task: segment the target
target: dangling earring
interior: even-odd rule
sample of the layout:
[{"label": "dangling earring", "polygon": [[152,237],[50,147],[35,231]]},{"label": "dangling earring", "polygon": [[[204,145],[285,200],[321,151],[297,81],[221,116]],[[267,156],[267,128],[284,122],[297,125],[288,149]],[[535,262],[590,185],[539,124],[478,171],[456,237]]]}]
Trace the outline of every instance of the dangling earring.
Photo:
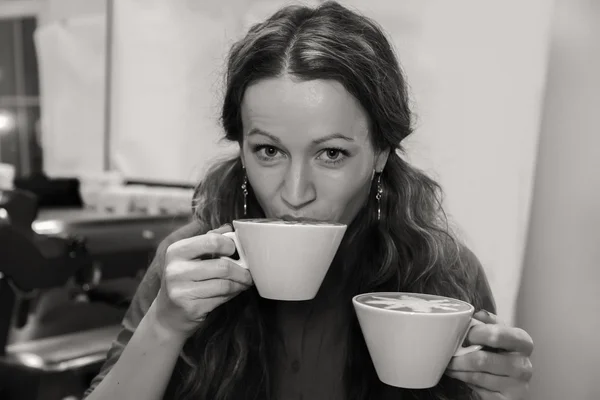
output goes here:
[{"label": "dangling earring", "polygon": [[381,173],[379,173],[377,181],[377,190],[376,195],[377,205],[377,209],[378,221],[381,220],[381,200],[383,192],[383,186],[381,180]]},{"label": "dangling earring", "polygon": [[241,186],[243,193],[243,209],[244,217],[247,213],[247,197],[248,193],[247,184],[248,183],[247,176],[244,171],[244,177],[243,182]]}]

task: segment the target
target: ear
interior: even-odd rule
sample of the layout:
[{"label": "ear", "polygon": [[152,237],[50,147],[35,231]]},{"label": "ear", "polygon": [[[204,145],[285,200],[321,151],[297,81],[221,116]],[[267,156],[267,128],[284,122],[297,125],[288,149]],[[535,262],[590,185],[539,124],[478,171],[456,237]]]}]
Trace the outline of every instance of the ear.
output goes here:
[{"label": "ear", "polygon": [[390,147],[379,152],[376,156],[375,161],[375,165],[374,169],[377,173],[381,173],[383,170],[387,162],[390,152]]}]

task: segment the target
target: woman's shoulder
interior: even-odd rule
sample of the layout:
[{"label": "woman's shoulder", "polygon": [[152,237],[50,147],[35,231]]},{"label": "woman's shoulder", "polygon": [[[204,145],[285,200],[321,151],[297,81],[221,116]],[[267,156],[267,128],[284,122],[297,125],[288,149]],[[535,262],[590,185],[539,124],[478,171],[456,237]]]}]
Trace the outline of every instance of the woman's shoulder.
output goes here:
[{"label": "woman's shoulder", "polygon": [[464,265],[470,278],[475,288],[475,293],[481,303],[481,308],[493,313],[496,313],[496,306],[494,298],[487,276],[485,269],[479,259],[469,247],[462,243],[459,246],[459,256],[463,265]]},{"label": "woman's shoulder", "polygon": [[461,261],[467,268],[468,272],[471,274],[478,274],[484,269],[479,259],[471,249],[467,245],[463,243],[458,243],[459,251],[458,255]]},{"label": "woman's shoulder", "polygon": [[191,220],[177,228],[169,234],[158,244],[154,258],[149,268],[149,273],[158,273],[158,277],[162,275],[162,271],[164,267],[167,250],[172,244],[181,240],[206,233],[209,229],[206,224],[196,218],[192,218]]},{"label": "woman's shoulder", "polygon": [[159,245],[159,249],[166,250],[172,244],[178,241],[188,238],[206,233],[209,230],[206,224],[202,222],[195,218],[193,218],[185,224],[179,227],[173,231],[162,240]]},{"label": "woman's shoulder", "polygon": [[154,256],[143,278],[139,284],[127,314],[125,321],[127,323],[128,319],[132,321],[131,325],[133,330],[137,325],[145,313],[156,296],[160,287],[163,274],[166,265],[166,255],[168,247],[172,244],[180,240],[204,233],[206,229],[204,224],[196,220],[192,220],[187,223],[179,227],[168,235],[159,243]]}]

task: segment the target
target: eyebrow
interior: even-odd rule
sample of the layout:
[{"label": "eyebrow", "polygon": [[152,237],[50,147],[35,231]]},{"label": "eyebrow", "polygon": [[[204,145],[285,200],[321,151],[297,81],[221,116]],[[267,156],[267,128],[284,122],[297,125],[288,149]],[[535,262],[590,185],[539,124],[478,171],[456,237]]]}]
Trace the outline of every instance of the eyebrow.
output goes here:
[{"label": "eyebrow", "polygon": [[[350,142],[354,142],[354,139],[344,135],[340,133],[332,133],[332,134],[316,139],[311,142],[312,145],[318,145],[333,139],[341,139]],[[262,130],[258,128],[253,128],[248,132],[248,137],[255,135],[262,135],[267,137],[279,144],[281,144],[281,140],[276,136]]]}]

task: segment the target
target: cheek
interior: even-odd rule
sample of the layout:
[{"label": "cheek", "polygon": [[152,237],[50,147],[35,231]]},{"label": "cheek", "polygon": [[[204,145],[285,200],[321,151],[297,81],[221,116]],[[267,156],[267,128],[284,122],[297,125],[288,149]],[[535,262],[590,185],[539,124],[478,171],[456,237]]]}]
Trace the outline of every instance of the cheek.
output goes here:
[{"label": "cheek", "polygon": [[275,169],[266,169],[254,168],[251,166],[247,166],[246,171],[250,184],[252,190],[262,207],[269,206],[264,202],[270,201],[274,198],[278,190],[279,184],[281,180],[280,172]]},{"label": "cheek", "polygon": [[335,214],[338,218],[347,219],[352,219],[365,202],[369,193],[370,185],[370,175],[366,176],[357,176],[355,173],[350,175],[322,182],[317,189],[319,199],[322,206],[328,209],[330,214]]}]

